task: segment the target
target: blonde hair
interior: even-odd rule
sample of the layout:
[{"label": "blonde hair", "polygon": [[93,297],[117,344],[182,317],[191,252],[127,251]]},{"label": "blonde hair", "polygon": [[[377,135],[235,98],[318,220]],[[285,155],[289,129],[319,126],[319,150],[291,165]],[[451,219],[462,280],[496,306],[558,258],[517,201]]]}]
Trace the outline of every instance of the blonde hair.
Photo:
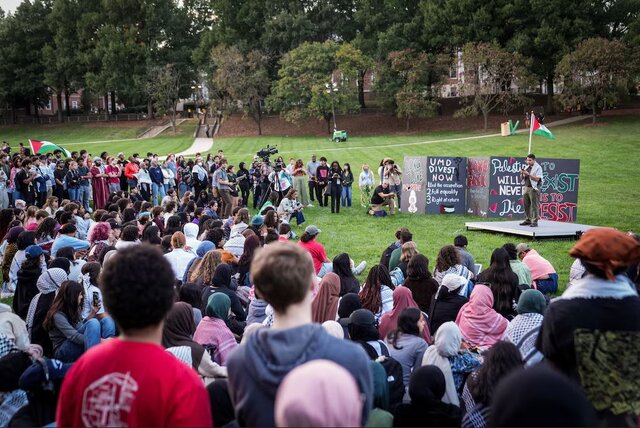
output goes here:
[{"label": "blonde hair", "polygon": [[400,261],[407,263],[409,262],[414,255],[418,254],[417,246],[415,242],[413,241],[409,241],[405,243],[404,243],[401,248],[401,252]]},{"label": "blonde hair", "polygon": [[197,281],[198,278],[202,277],[203,281],[203,285],[208,285],[211,283],[216,267],[222,263],[222,253],[218,250],[209,250],[204,256],[201,260],[197,267],[192,273],[189,279],[193,282]]}]

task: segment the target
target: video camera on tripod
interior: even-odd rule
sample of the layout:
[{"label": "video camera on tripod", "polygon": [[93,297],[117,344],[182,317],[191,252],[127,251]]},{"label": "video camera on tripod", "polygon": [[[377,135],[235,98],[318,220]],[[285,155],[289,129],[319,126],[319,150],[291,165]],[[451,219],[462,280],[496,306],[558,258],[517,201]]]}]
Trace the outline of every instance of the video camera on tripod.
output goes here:
[{"label": "video camera on tripod", "polygon": [[278,153],[278,151],[276,147],[270,147],[268,144],[267,146],[256,153],[257,156],[261,158],[264,162],[269,163],[269,159],[271,155]]}]

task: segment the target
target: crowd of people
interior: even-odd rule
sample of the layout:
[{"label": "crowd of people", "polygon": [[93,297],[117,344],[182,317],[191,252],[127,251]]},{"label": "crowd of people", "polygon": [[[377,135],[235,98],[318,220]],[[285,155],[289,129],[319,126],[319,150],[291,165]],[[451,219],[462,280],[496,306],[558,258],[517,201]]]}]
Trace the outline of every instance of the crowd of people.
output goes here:
[{"label": "crowd of people", "polygon": [[[194,162],[170,157],[160,163],[151,153],[145,160],[105,154],[90,161],[86,153],[56,163],[57,154],[34,159],[24,155],[12,156],[8,182],[21,182],[9,200],[13,207],[0,210],[0,250],[4,290],[13,294],[12,305],[0,305],[0,425],[115,426],[448,426],[456,427],[638,425],[637,357],[640,344],[640,299],[638,295],[639,237],[607,228],[588,230],[570,251],[575,260],[567,289],[557,298],[558,276],[552,262],[526,243],[507,243],[493,250],[489,266],[482,270],[468,249],[468,238],[460,235],[439,250],[434,263],[420,249],[419,241],[407,227],[397,230],[390,245],[380,244],[380,261],[367,269],[366,261],[356,264],[347,253],[327,255],[320,227],[308,224],[297,237],[289,222],[305,223],[301,208],[315,202],[338,209],[351,204],[351,167],[321,159],[314,170],[292,159],[290,172],[274,164],[263,189],[241,162],[237,174],[221,154]],[[388,159],[381,162],[378,186],[384,189],[391,210],[400,196],[401,171]],[[56,162],[51,190],[31,183],[51,164]],[[373,173],[365,167],[358,184],[375,194]],[[9,162],[8,154],[0,155],[1,171]],[[250,190],[254,192],[254,208],[247,207]],[[234,195],[234,179],[241,191]],[[104,188],[95,180],[106,179]]]}]

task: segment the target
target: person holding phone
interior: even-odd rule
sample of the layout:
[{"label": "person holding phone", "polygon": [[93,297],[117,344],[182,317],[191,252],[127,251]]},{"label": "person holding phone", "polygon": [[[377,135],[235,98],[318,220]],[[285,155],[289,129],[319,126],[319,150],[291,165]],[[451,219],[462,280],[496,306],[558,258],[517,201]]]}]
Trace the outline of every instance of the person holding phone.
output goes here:
[{"label": "person holding phone", "polygon": [[538,227],[539,211],[539,202],[540,188],[542,183],[543,171],[541,166],[536,161],[536,156],[533,154],[529,154],[526,159],[527,167],[520,172],[523,188],[523,194],[524,208],[526,219],[519,225],[523,226]]},{"label": "person holding phone", "polygon": [[84,305],[82,309],[82,318],[87,319],[91,316],[91,312],[94,307],[98,308],[95,314],[95,318],[100,322],[100,326],[101,338],[115,337],[116,333],[116,329],[114,321],[105,310],[103,302],[102,292],[97,285],[97,280],[101,271],[101,265],[97,262],[88,262],[83,265],[81,269],[81,281],[85,291],[85,296]]}]

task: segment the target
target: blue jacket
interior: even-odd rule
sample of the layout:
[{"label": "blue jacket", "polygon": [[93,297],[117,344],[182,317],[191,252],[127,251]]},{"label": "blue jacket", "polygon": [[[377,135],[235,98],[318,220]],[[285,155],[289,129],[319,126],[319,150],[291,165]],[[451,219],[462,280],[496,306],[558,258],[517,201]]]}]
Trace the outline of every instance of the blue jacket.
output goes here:
[{"label": "blue jacket", "polygon": [[157,167],[150,167],[148,171],[152,182],[161,185],[163,185],[163,177],[162,170],[160,166],[155,166]]},{"label": "blue jacket", "polygon": [[285,330],[261,329],[248,338],[247,343],[239,347],[232,353],[228,362],[228,372],[231,397],[236,406],[237,421],[240,426],[270,427],[275,426],[274,411],[274,403],[277,390],[282,380],[293,368],[312,360],[325,359],[339,364],[352,374],[366,400],[363,407],[362,427],[366,422],[373,403],[373,384],[371,363],[361,346],[330,336],[319,324],[308,324],[302,326]]},{"label": "blue jacket", "polygon": [[73,237],[66,235],[58,235],[54,241],[51,248],[51,255],[55,257],[59,249],[65,247],[70,246],[76,251],[87,250],[90,246],[90,242],[86,241]]}]

